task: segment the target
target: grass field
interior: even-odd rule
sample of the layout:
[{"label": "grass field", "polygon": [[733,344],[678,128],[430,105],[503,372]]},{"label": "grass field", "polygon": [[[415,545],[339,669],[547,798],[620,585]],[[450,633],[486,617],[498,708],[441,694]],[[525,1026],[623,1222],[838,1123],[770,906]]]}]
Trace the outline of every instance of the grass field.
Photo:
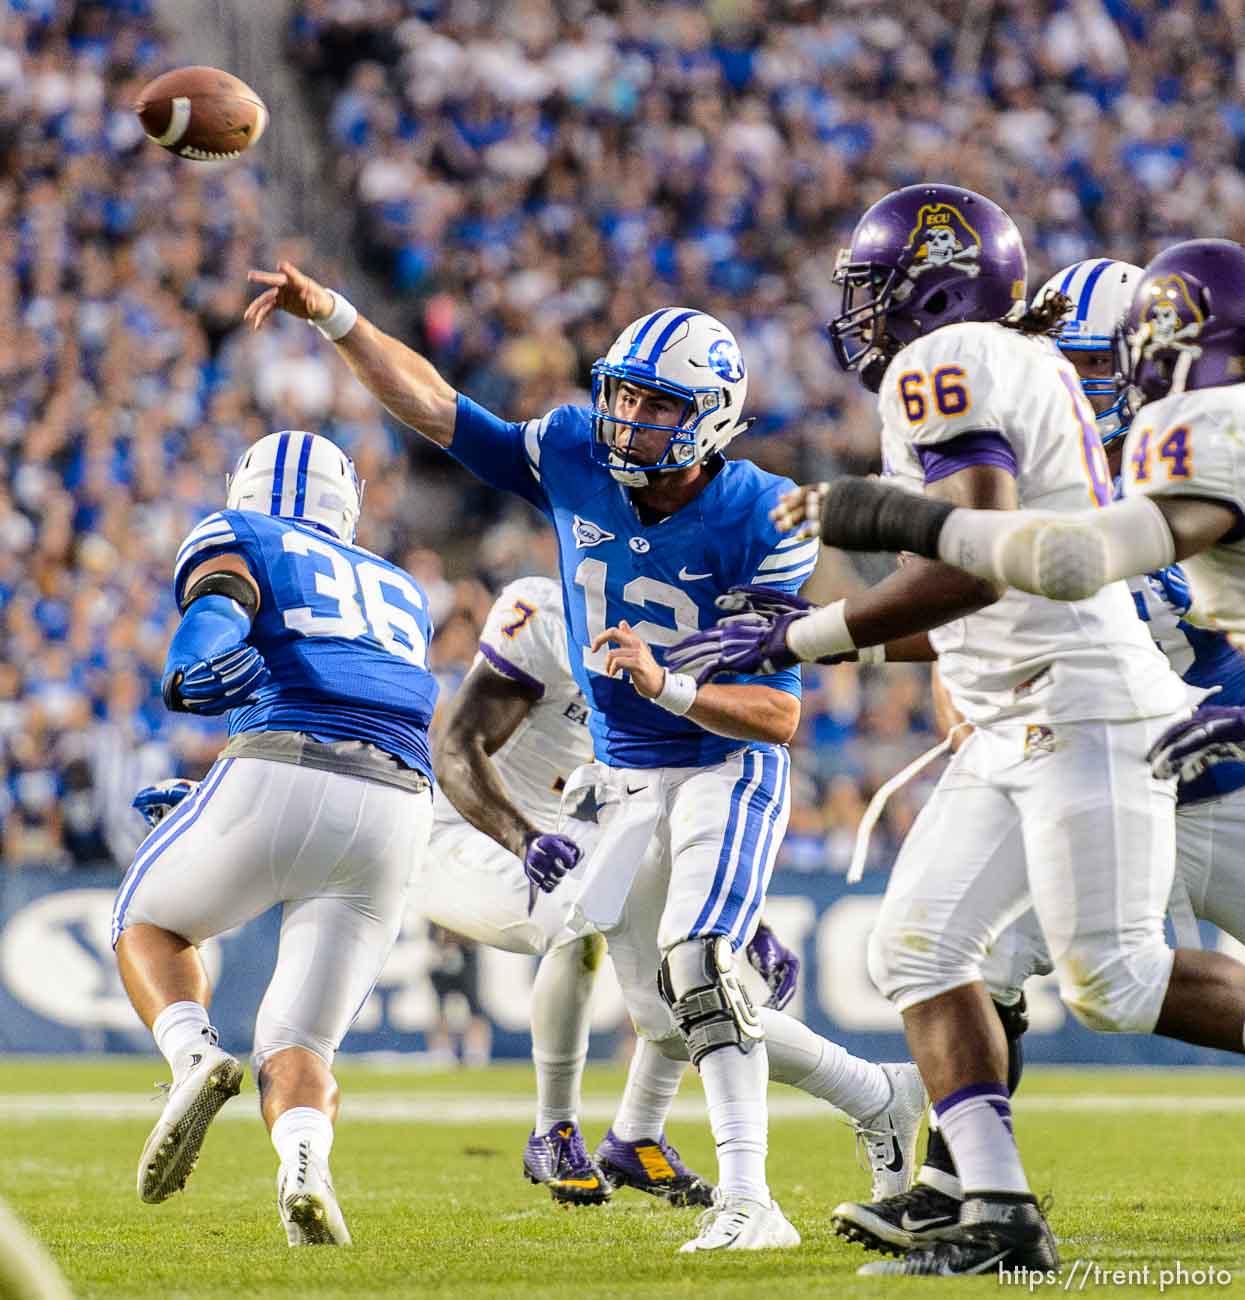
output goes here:
[{"label": "grass field", "polygon": [[[837,1201],[866,1193],[868,1181],[856,1166],[851,1132],[784,1087],[772,1090],[771,1185],[805,1242],[799,1250],[682,1258],[675,1250],[694,1230],[696,1212],[671,1210],[639,1194],[621,1192],[604,1208],[561,1211],[518,1175],[522,1145],[530,1125],[530,1076],[520,1067],[440,1075],[348,1065],[340,1071],[345,1101],[333,1162],[336,1185],[356,1243],[354,1250],[288,1250],[275,1211],[275,1158],[262,1129],[250,1083],[217,1121],[187,1192],[156,1208],[139,1204],[134,1187],[137,1154],[159,1106],[152,1082],[163,1074],[155,1060],[94,1062],[11,1062],[0,1065],[0,1192],[48,1244],[80,1295],[107,1297],[336,1297],[453,1295],[458,1300],[480,1297],[877,1296],[930,1288],[941,1295],[1000,1288],[997,1278],[970,1282],[876,1281],[853,1276],[866,1254],[832,1235],[827,1212]],[[1088,1266],[1152,1271],[1150,1284],[1125,1289],[1158,1295],[1158,1271],[1175,1265],[1233,1271],[1232,1284],[1167,1287],[1167,1296],[1245,1291],[1244,1079],[1233,1071],[1031,1071],[1017,1102],[1017,1126],[1035,1191],[1052,1194],[1051,1223],[1062,1244],[1067,1288],[1086,1294],[1121,1289],[1084,1275]],[[712,1142],[702,1118],[698,1083],[687,1079],[670,1132],[693,1167],[712,1174]],[[585,1088],[585,1128],[591,1144],[603,1133],[623,1075],[615,1070],[593,1069]]]}]

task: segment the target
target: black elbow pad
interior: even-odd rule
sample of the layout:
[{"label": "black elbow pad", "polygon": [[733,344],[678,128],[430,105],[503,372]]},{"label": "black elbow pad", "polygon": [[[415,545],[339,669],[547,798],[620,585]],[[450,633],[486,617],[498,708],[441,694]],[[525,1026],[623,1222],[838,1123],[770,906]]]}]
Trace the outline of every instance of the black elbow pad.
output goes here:
[{"label": "black elbow pad", "polygon": [[204,576],[185,592],[181,600],[180,609],[183,613],[195,601],[203,597],[214,594],[223,595],[237,602],[253,621],[259,606],[258,597],[253,583],[235,573],[227,571],[217,571]]}]

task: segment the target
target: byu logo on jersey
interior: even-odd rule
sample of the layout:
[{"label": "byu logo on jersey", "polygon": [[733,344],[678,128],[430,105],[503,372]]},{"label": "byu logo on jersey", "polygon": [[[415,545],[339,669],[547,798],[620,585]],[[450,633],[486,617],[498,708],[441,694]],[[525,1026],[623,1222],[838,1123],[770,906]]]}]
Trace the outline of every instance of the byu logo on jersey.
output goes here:
[{"label": "byu logo on jersey", "polygon": [[1204,314],[1195,303],[1183,279],[1175,274],[1157,279],[1150,288],[1151,301],[1142,318],[1142,355],[1148,357],[1157,349],[1173,349],[1189,353],[1194,357],[1200,356],[1202,347],[1188,341],[1197,337],[1204,321]]},{"label": "byu logo on jersey", "polygon": [[909,236],[908,247],[916,249],[906,273],[907,278],[895,295],[898,302],[910,295],[917,279],[930,269],[941,268],[955,269],[975,278],[980,272],[981,238],[955,206],[943,203],[923,204],[917,215],[917,222]]},{"label": "byu logo on jersey", "polygon": [[729,382],[737,382],[744,377],[744,364],[740,350],[733,340],[723,338],[715,341],[708,350],[708,364],[715,373]]},{"label": "byu logo on jersey", "polygon": [[584,549],[594,547],[616,538],[614,534],[589,521],[582,519],[576,514],[573,518],[573,534],[575,539],[576,549]]}]

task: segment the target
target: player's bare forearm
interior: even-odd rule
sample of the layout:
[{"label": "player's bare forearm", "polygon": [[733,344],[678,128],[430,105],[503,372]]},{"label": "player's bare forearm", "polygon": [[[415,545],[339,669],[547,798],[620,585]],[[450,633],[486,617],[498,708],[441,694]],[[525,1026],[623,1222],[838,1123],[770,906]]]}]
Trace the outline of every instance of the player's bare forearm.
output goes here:
[{"label": "player's bare forearm", "polygon": [[531,689],[513,681],[481,662],[471,670],[451,705],[449,715],[433,746],[433,770],[442,790],[465,820],[522,860],[527,835],[541,828],[534,827],[512,800],[491,758],[530,712],[535,696]]},{"label": "player's bare forearm", "polygon": [[864,646],[902,641],[911,646],[911,637],[976,612],[994,603],[1001,594],[999,585],[938,561],[914,559],[873,587],[847,598],[843,613],[854,644]]},{"label": "player's bare forearm", "polygon": [[800,703],[796,697],[782,690],[758,684],[729,684],[709,683],[700,687],[687,717],[709,731],[735,739],[783,744],[790,743],[798,728],[800,719]]},{"label": "player's bare forearm", "polygon": [[398,340],[386,334],[361,316],[352,329],[334,345],[361,384],[396,418],[443,448],[448,447],[453,439],[457,408],[457,393],[426,358]]},{"label": "player's bare forearm", "polygon": [[922,632],[885,644],[885,656],[887,662],[936,662],[937,656],[931,644],[927,633]]}]

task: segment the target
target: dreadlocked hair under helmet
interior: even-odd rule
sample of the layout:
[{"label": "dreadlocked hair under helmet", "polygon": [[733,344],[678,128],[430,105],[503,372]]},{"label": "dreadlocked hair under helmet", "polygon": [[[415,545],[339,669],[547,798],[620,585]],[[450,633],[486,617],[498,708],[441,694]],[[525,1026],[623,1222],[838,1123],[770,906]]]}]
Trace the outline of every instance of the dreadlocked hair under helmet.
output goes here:
[{"label": "dreadlocked hair under helmet", "polygon": [[1059,291],[1050,291],[1016,318],[1006,318],[1001,322],[1005,327],[1030,336],[1057,336],[1066,322],[1067,314],[1075,305],[1071,298]]}]

